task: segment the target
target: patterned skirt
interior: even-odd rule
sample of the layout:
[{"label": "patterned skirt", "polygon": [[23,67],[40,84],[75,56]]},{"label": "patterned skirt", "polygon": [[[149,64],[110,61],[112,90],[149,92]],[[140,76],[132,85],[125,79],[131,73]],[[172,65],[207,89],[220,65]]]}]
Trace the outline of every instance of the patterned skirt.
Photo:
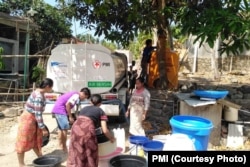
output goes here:
[{"label": "patterned skirt", "polygon": [[144,110],[144,107],[140,105],[136,104],[135,104],[131,106],[130,111],[130,122],[129,131],[131,135],[134,135],[145,136],[145,132],[142,125],[142,120],[143,122],[142,118]]},{"label": "patterned skirt", "polygon": [[42,142],[42,130],[38,128],[37,122],[35,118],[34,114],[29,113],[26,111],[24,111],[20,117],[18,130],[16,142],[15,147],[16,152],[19,153],[23,153],[28,151],[34,148],[38,148],[41,152]]},{"label": "patterned skirt", "polygon": [[98,167],[98,147],[97,138],[95,132],[95,127],[92,120],[90,118],[83,116],[79,116],[72,126],[71,131],[70,141],[69,148],[67,163],[67,167]]}]

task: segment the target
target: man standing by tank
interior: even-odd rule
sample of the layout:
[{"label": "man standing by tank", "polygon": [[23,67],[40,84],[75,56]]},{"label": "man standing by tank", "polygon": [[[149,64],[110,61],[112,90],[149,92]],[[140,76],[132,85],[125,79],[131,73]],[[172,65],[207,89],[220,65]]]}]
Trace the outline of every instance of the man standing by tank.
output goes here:
[{"label": "man standing by tank", "polygon": [[146,46],[144,47],[142,55],[141,66],[142,69],[140,77],[144,78],[145,82],[146,83],[147,83],[148,73],[149,67],[148,67],[150,62],[151,56],[153,50],[157,48],[152,46],[152,41],[151,39],[147,39],[145,43]]},{"label": "man standing by tank", "polygon": [[73,124],[74,120],[71,110],[79,101],[87,100],[90,96],[91,94],[89,89],[87,88],[83,88],[79,91],[81,92],[73,91],[69,92],[64,94],[60,96],[59,97],[56,102],[52,111],[52,112],[55,116],[57,122],[58,128],[58,135],[59,145],[60,149],[61,149],[66,152],[67,150],[66,144],[67,138],[67,133],[70,128],[70,124]]}]

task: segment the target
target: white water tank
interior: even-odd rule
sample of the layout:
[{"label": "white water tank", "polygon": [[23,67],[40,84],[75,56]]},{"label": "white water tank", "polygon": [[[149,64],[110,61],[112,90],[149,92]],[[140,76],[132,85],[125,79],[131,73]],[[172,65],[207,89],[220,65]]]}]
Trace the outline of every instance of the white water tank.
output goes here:
[{"label": "white water tank", "polygon": [[130,50],[118,49],[114,51],[116,52],[125,54],[127,58],[128,66],[131,65],[132,65],[133,57],[133,55],[131,51]]},{"label": "white water tank", "polygon": [[103,46],[98,44],[61,44],[52,50],[52,53],[48,60],[47,69],[47,77],[52,78],[54,82],[53,91],[64,93],[73,90],[77,91],[84,87],[90,88],[92,94],[99,93],[105,93],[110,91],[117,83],[123,79],[126,74],[127,66],[127,60],[125,54],[117,53],[116,52],[112,53],[110,50]]}]

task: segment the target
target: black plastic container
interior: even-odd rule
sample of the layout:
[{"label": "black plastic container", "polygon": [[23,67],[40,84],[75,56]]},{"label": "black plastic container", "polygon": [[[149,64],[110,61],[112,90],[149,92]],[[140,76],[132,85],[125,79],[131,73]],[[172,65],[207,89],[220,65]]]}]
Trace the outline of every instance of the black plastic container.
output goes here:
[{"label": "black plastic container", "polygon": [[109,167],[145,167],[147,166],[146,159],[142,157],[134,155],[120,155],[116,156],[110,159],[109,163]]},{"label": "black plastic container", "polygon": [[42,139],[42,147],[46,146],[49,142],[50,138],[50,132],[47,126],[45,124],[45,128],[48,132],[48,136],[43,136]]},{"label": "black plastic container", "polygon": [[99,134],[101,135],[97,135],[96,134],[98,143],[103,143],[109,141],[109,139],[103,134]]},{"label": "black plastic container", "polygon": [[33,163],[34,167],[61,167],[62,158],[58,156],[52,156],[46,155],[48,156],[43,156],[38,158],[33,161]]}]

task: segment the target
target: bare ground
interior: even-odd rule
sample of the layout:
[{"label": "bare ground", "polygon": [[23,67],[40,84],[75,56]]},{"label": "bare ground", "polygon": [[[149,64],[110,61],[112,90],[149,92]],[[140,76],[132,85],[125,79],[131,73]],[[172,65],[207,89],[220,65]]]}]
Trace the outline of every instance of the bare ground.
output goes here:
[{"label": "bare ground", "polygon": [[[17,131],[18,126],[17,121],[18,123],[19,116],[15,116],[11,117],[0,117],[0,133],[1,137],[0,156],[0,166],[17,167],[18,167],[18,162],[16,153],[14,149],[15,149],[15,142]],[[57,148],[57,127],[55,119],[54,118],[53,119],[51,114],[46,114],[43,116],[45,124],[48,126],[50,133],[50,140],[48,144],[42,148],[43,155],[54,155],[59,156],[62,158],[62,162],[61,167],[66,167],[67,154]],[[32,150],[26,153],[25,154],[25,161],[26,165],[31,166],[33,166],[33,161],[37,158],[34,152]],[[126,132],[128,127],[126,123],[122,124],[121,123],[121,128],[125,128]],[[111,129],[116,128],[118,127],[117,123],[116,125],[110,125],[109,128]],[[9,106],[3,106],[3,104],[0,108],[0,109],[3,109]],[[70,130],[68,136],[69,139],[70,134]]]}]

